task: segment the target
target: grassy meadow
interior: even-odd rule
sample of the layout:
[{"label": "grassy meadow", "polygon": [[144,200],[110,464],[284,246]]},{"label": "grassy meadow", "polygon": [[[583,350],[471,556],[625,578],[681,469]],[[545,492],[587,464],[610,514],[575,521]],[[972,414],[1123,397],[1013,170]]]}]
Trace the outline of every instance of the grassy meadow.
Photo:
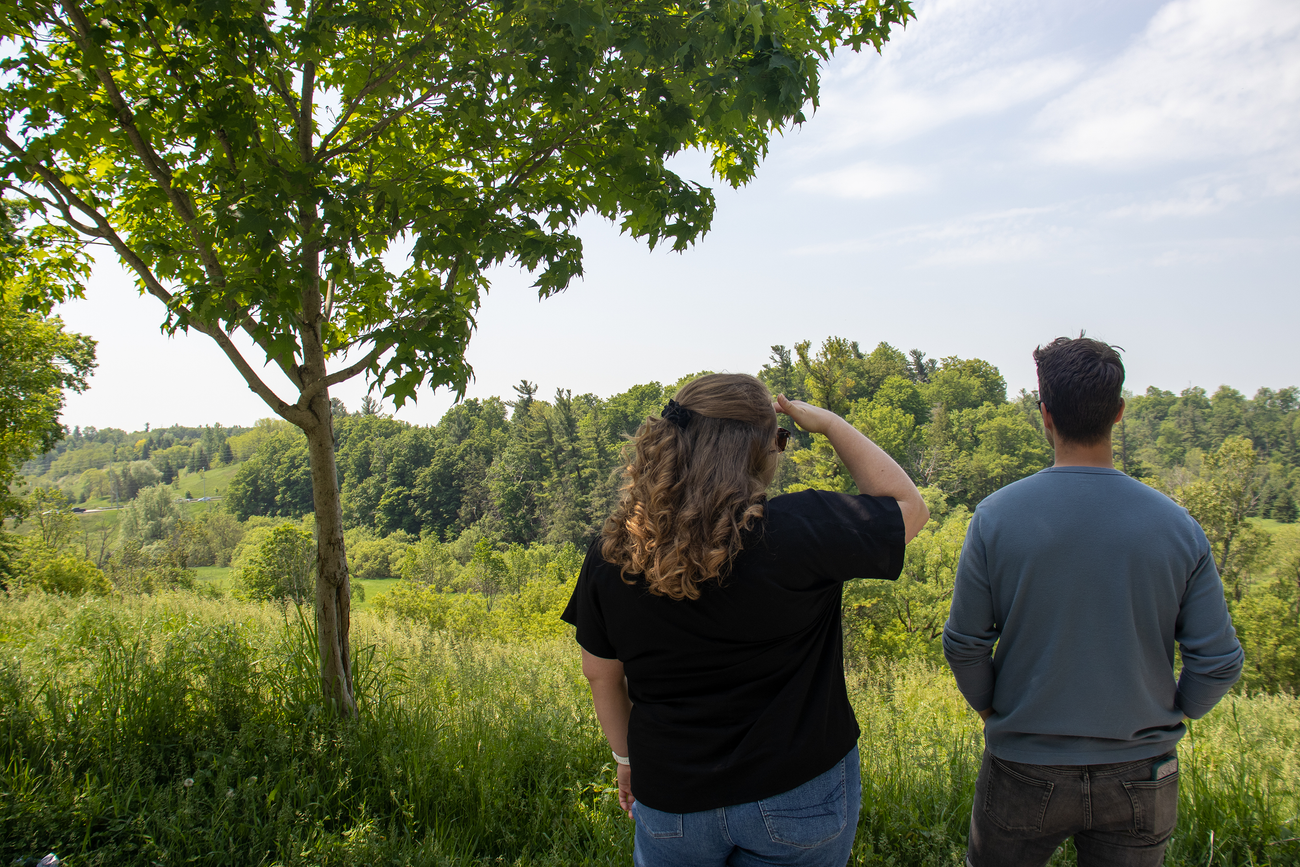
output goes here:
[{"label": "grassy meadow", "polygon": [[[596,724],[572,639],[519,637],[508,641],[415,626],[359,609],[352,625],[361,716],[340,722],[319,702],[312,633],[296,609],[180,590],[156,595],[77,599],[34,593],[2,599],[0,609],[0,865],[54,851],[69,865],[610,865],[630,863],[632,824],[616,809],[612,762]],[[977,718],[964,705],[945,671],[921,661],[849,667],[850,687],[863,731],[864,805],[852,864],[960,865],[981,745]],[[1230,696],[1182,742],[1181,819],[1166,863],[1173,865],[1300,864],[1300,701],[1291,696]],[[1067,848],[1052,863],[1074,863]]]},{"label": "grassy meadow", "polygon": [[[205,587],[222,594],[230,595],[236,588],[236,581],[233,567],[224,566],[205,566],[194,568],[196,588],[201,590]],[[401,579],[393,578],[371,580],[353,579],[354,597],[352,607],[352,611],[367,610],[380,595],[399,583]],[[356,593],[357,588],[362,590],[361,594]]]}]

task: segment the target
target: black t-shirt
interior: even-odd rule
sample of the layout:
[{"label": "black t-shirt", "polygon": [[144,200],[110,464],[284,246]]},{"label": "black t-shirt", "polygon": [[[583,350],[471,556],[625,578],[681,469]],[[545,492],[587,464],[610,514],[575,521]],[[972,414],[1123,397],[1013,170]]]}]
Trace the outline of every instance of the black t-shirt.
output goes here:
[{"label": "black t-shirt", "polygon": [[698,600],[677,600],[650,594],[643,579],[629,586],[601,556],[599,538],[590,548],[563,619],[577,627],[577,642],[594,656],[622,660],[633,705],[628,734],[634,797],[656,810],[684,813],[750,802],[785,792],[828,770],[852,748],[860,734],[844,684],[840,621],[842,582],[856,578],[896,579],[903,568],[904,524],[895,499],[806,491],[769,500],[762,525],[752,532],[722,583],[707,581]]}]

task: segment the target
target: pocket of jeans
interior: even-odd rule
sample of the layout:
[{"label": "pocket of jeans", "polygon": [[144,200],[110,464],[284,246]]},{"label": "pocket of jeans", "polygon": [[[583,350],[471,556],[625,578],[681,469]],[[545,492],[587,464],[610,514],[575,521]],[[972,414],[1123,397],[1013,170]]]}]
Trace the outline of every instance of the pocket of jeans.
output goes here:
[{"label": "pocket of jeans", "polygon": [[1178,792],[1178,771],[1160,780],[1122,781],[1129,796],[1133,809],[1134,830],[1137,835],[1155,841],[1166,839],[1172,834],[1177,820]]},{"label": "pocket of jeans", "polygon": [[679,838],[683,836],[683,823],[682,814],[659,811],[649,807],[637,800],[633,807],[636,824],[653,838],[659,839],[674,838]]},{"label": "pocket of jeans", "polygon": [[994,756],[990,756],[989,769],[983,808],[985,813],[994,824],[1005,831],[1041,831],[1045,814],[1054,786],[1052,782],[1033,778],[1015,771]]},{"label": "pocket of jeans", "polygon": [[840,761],[834,768],[809,782],[781,794],[757,802],[770,837],[775,842],[803,849],[815,848],[839,836],[847,824],[848,804],[844,760]]}]

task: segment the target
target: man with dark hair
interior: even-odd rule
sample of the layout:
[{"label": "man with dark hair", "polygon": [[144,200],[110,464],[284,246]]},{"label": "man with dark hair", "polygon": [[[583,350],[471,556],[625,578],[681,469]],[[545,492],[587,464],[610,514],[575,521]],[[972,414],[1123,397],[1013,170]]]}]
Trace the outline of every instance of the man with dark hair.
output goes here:
[{"label": "man with dark hair", "polygon": [[[1237,681],[1243,660],[1206,535],[1185,510],[1162,494],[1122,474],[1113,467],[1111,429],[1123,414],[1123,363],[1113,346],[1083,337],[1058,339],[1035,351],[1043,427],[1055,451],[1055,464],[982,500],[971,521],[958,568],[950,616],[944,628],[943,648],[963,695],[985,721],[985,753],[976,788],[967,859],[970,867],[1015,867],[1045,864],[1060,844],[1073,835],[1080,866],[1141,867],[1160,864],[1176,821],[1178,775],[1177,744],[1188,720],[1205,715]],[[1183,669],[1176,682],[1173,675],[1175,642],[1181,646]]]}]

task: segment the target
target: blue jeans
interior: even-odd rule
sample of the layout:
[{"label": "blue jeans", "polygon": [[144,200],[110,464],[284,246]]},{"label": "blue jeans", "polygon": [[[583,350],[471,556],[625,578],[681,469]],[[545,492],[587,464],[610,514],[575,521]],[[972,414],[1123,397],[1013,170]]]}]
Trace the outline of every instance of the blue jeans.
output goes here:
[{"label": "blue jeans", "polygon": [[637,867],[750,867],[754,865],[797,865],[801,867],[842,867],[847,863],[854,840],[861,802],[860,759],[856,745],[841,761],[825,773],[789,791],[761,800],[740,805],[682,814],[661,812],[636,801],[632,810],[636,823],[634,863]]},{"label": "blue jeans", "polygon": [[1152,758],[1113,764],[1062,766],[1024,764],[998,759],[986,750],[977,783],[969,837],[968,864],[972,867],[1037,867],[1046,863],[1060,844],[1073,835],[1080,867],[1159,867],[1176,822],[1178,785],[1177,759],[1174,753]]}]

